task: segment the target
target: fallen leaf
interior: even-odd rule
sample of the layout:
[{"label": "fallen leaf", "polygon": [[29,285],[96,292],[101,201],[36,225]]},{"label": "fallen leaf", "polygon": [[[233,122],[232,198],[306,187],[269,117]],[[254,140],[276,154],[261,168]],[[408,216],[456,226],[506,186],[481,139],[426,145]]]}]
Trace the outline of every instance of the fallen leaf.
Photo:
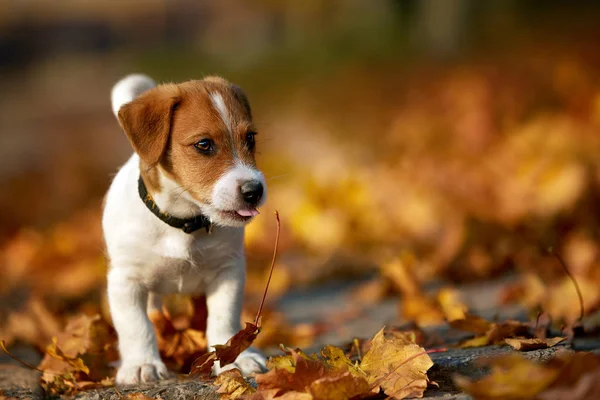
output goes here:
[{"label": "fallen leaf", "polygon": [[223,345],[215,345],[215,350],[204,354],[195,360],[192,364],[190,370],[190,375],[194,376],[205,377],[209,376],[216,361],[219,361],[221,367],[230,364],[235,361],[239,354],[250,346],[260,331],[260,320],[258,326],[251,323],[246,323],[246,327],[238,332]]},{"label": "fallen leaf", "polygon": [[558,370],[550,369],[528,360],[517,354],[510,354],[494,360],[491,364],[491,374],[475,382],[464,376],[455,376],[454,380],[457,386],[477,399],[503,399],[507,400],[516,399],[530,399],[554,381],[558,375]]},{"label": "fallen leaf", "polygon": [[279,356],[271,357],[267,360],[267,365],[268,369],[278,368],[285,369],[293,373],[295,370],[295,355],[302,357],[306,359],[315,361],[319,361],[317,354],[309,355],[305,353],[299,348],[294,349],[288,348],[281,346],[281,350],[287,354]]},{"label": "fallen leaf", "polygon": [[599,398],[600,392],[600,357],[592,353],[565,353],[557,352],[556,356],[542,364],[531,361],[516,353],[506,355],[486,360],[485,365],[490,366],[491,370],[490,374],[479,380],[474,381],[464,376],[455,376],[454,380],[457,386],[472,396],[477,399],[498,400],[536,399],[551,400],[567,399],[572,400],[590,400]]},{"label": "fallen leaf", "polygon": [[116,337],[111,327],[98,315],[92,316],[80,315],[69,320],[65,329],[54,338],[52,343],[46,349],[46,354],[38,366],[44,372],[42,376],[42,385],[47,392],[55,394],[72,393],[81,390],[105,386],[110,383],[107,379],[113,372],[108,365],[119,357],[116,350]]},{"label": "fallen leaf", "polygon": [[256,338],[260,330],[260,320],[258,325],[247,322],[246,327],[237,333],[230,339],[229,339],[225,345],[215,345],[214,348],[221,367],[230,364],[235,361],[239,354],[250,346]]},{"label": "fallen leaf", "polygon": [[339,375],[324,377],[315,381],[309,386],[308,391],[314,400],[343,400],[355,398],[370,392],[370,387],[364,376],[358,376],[350,372],[346,372]]},{"label": "fallen leaf", "polygon": [[419,327],[436,326],[442,324],[444,321],[444,316],[435,300],[422,294],[418,294],[407,297],[403,297],[401,304],[401,313],[404,318],[410,321],[414,321]]},{"label": "fallen leaf", "polygon": [[480,317],[476,316],[472,314],[467,314],[464,319],[460,319],[449,321],[449,325],[454,328],[479,334],[483,334],[487,333],[491,326],[491,323],[484,319]]},{"label": "fallen leaf", "polygon": [[389,339],[384,338],[384,330],[382,329],[374,336],[370,349],[363,357],[360,367],[368,376],[368,381],[371,386],[381,386],[387,396],[397,399],[409,397],[422,397],[427,387],[428,380],[426,372],[434,364],[423,348],[413,343],[409,343],[395,338]]},{"label": "fallen leaf", "polygon": [[[84,372],[85,374],[89,374],[89,369],[81,358],[74,356],[68,356],[58,347],[57,343],[57,339],[55,336],[52,340],[52,344],[46,348],[46,354],[47,354],[55,359],[65,362],[68,366],[64,367],[65,371],[74,372]],[[47,361],[46,365],[50,363]],[[76,355],[81,353],[75,353]]]},{"label": "fallen leaf", "polygon": [[552,347],[565,340],[565,337],[554,337],[556,338],[542,339],[536,338],[532,339],[520,338],[508,338],[504,341],[514,349],[520,351],[528,351],[540,349],[548,348]]},{"label": "fallen leaf", "polygon": [[461,347],[478,347],[503,343],[505,339],[515,337],[529,335],[529,325],[515,320],[509,320],[499,323],[486,321],[485,319],[471,314],[467,314],[465,319],[461,319],[450,321],[449,325],[454,328],[472,332],[478,334],[476,337],[462,341],[459,345]]},{"label": "fallen leaf", "polygon": [[291,391],[304,392],[315,381],[326,376],[329,372],[327,365],[322,361],[303,357],[293,350],[290,350],[294,365],[294,371],[290,372],[288,368],[277,368],[256,376],[259,391],[271,389],[279,389],[278,395]]},{"label": "fallen leaf", "polygon": [[347,369],[352,375],[357,376],[364,377],[367,375],[359,368],[358,362],[354,363],[347,357],[341,349],[330,345],[328,345],[323,349],[321,350],[321,354],[324,358],[326,363],[333,368],[342,370]]},{"label": "fallen leaf", "polygon": [[466,319],[468,309],[466,305],[460,300],[460,296],[457,290],[449,288],[443,288],[437,293],[436,298],[437,302],[439,305],[443,314],[447,321],[462,320]]},{"label": "fallen leaf", "polygon": [[242,396],[245,396],[256,392],[256,389],[249,384],[244,378],[238,369],[231,369],[233,370],[224,371],[215,379],[214,384],[218,386],[217,393],[220,393],[220,400],[232,400]]},{"label": "fallen leaf", "polygon": [[192,365],[190,371],[190,375],[192,376],[204,378],[210,376],[212,372],[212,368],[214,364],[217,360],[216,352],[210,352],[204,354],[195,360]]},{"label": "fallen leaf", "polygon": [[269,359],[270,372],[256,376],[258,387],[257,396],[265,395],[257,398],[276,398],[332,400],[352,398],[370,393],[371,389],[366,379],[366,374],[363,372],[346,357],[341,349],[332,346],[328,346],[321,351],[324,360],[290,349],[285,349],[288,355],[282,356],[275,361]]}]

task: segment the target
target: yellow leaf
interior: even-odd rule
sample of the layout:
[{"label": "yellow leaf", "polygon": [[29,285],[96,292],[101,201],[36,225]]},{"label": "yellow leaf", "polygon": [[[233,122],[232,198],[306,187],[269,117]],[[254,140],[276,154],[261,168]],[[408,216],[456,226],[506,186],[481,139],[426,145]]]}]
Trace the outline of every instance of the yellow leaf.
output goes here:
[{"label": "yellow leaf", "polygon": [[219,387],[217,391],[220,395],[220,400],[232,400],[256,392],[256,389],[251,386],[243,377],[241,373],[238,369],[233,369],[221,373],[213,383]]},{"label": "yellow leaf", "polygon": [[440,306],[445,317],[447,321],[451,321],[465,319],[468,310],[466,306],[460,301],[458,292],[456,290],[449,288],[443,288],[438,292],[437,297],[437,301]]},{"label": "yellow leaf", "polygon": [[272,357],[267,360],[267,367],[269,370],[274,369],[283,369],[288,371],[292,373],[295,371],[295,365],[293,359],[290,355],[284,355]]},{"label": "yellow leaf", "polygon": [[434,364],[423,348],[415,344],[408,344],[404,341],[393,338],[386,340],[383,328],[373,337],[371,348],[363,357],[360,367],[368,375],[368,381],[371,386],[381,386],[387,396],[397,399],[408,397],[421,397],[427,386],[428,380],[426,372]]},{"label": "yellow leaf", "polygon": [[559,369],[553,369],[530,361],[515,353],[497,358],[490,361],[492,368],[491,374],[477,381],[472,381],[468,378],[464,376],[455,376],[454,380],[457,386],[471,395],[475,398],[480,399],[496,400],[529,399],[533,398],[541,391],[550,385],[557,377],[559,373]]},{"label": "yellow leaf", "polygon": [[74,372],[81,371],[89,375],[89,369],[81,358],[75,357],[71,357],[67,355],[58,347],[57,342],[57,338],[53,336],[52,341],[53,343],[46,348],[46,353],[50,355],[50,356],[59,360],[67,362],[70,367],[69,371]]},{"label": "yellow leaf", "polygon": [[361,370],[357,363],[353,363],[344,353],[341,349],[330,345],[328,345],[321,350],[321,355],[325,358],[325,362],[329,365],[335,369],[348,370],[352,375],[357,376],[365,377],[366,374]]}]

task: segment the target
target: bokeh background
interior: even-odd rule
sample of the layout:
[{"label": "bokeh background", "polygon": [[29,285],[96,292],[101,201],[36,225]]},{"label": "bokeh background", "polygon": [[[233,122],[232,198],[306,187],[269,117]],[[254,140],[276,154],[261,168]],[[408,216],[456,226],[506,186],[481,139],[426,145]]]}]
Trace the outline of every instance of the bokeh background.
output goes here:
[{"label": "bokeh background", "polygon": [[101,200],[119,166],[130,156],[131,148],[110,110],[109,93],[113,84],[127,73],[143,72],[162,82],[188,80],[216,73],[240,85],[249,96],[259,130],[259,162],[268,180],[269,200],[261,215],[248,227],[249,303],[255,306],[263,288],[275,237],[274,209],[282,215],[282,235],[274,281],[269,296],[276,343],[283,341],[306,343],[319,327],[304,324],[282,328],[289,316],[277,312],[277,299],[292,290],[298,293],[333,283],[363,281],[353,298],[374,303],[393,295],[404,299],[398,315],[423,324],[443,318],[409,306],[425,303],[422,292],[430,287],[509,278],[501,299],[549,311],[557,320],[572,321],[579,316],[577,296],[556,258],[545,252],[550,247],[563,257],[582,290],[587,314],[600,306],[600,43],[600,5],[597,1],[355,0],[165,1],[122,2],[64,0],[59,2],[0,0],[0,333],[10,344],[29,343],[41,349],[72,314],[104,312],[105,264],[100,226]]}]

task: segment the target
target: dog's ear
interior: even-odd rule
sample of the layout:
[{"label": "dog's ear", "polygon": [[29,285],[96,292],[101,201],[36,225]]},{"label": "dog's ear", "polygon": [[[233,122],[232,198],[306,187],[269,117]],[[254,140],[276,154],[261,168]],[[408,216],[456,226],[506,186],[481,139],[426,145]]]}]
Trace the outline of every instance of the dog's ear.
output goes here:
[{"label": "dog's ear", "polygon": [[148,166],[154,166],[159,162],[166,148],[170,134],[173,116],[177,105],[182,101],[177,85],[161,85],[142,94],[129,103],[125,104],[119,109],[118,116],[119,121],[135,151]]}]

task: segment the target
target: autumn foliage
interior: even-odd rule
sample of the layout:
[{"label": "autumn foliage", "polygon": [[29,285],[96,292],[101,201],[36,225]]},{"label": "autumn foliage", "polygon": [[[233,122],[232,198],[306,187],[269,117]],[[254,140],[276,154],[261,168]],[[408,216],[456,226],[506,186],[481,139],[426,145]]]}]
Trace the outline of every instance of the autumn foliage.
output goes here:
[{"label": "autumn foliage", "polygon": [[[429,354],[444,347],[501,346],[512,353],[489,361],[490,375],[480,380],[454,376],[455,385],[478,399],[589,399],[598,398],[600,362],[595,354],[565,351],[541,363],[527,359],[517,353],[543,349],[568,349],[574,337],[597,334],[600,321],[600,58],[585,40],[567,46],[557,41],[540,46],[529,44],[487,58],[486,53],[461,63],[404,65],[349,65],[324,78],[291,82],[273,98],[257,99],[257,113],[263,121],[260,165],[264,168],[271,196],[264,213],[247,228],[248,279],[243,331],[213,352],[207,352],[204,300],[175,295],[164,299],[164,308],[152,314],[161,355],[170,369],[188,378],[213,381],[223,399],[335,399],[383,396],[393,398],[420,397],[434,384],[428,376],[435,358]],[[106,268],[100,227],[101,201],[97,197],[88,206],[45,226],[14,225],[1,231],[0,256],[0,337],[9,347],[26,344],[40,352],[43,387],[50,394],[71,395],[81,390],[111,386],[118,356],[104,292]],[[289,290],[315,286],[324,281],[361,278],[344,312],[309,323],[292,324],[276,307],[276,300]],[[303,353],[324,332],[333,331],[371,305],[397,297],[398,319],[409,323],[401,328],[389,327],[370,338],[357,338],[352,344],[331,343],[318,354]],[[469,310],[456,284],[510,276],[499,294],[502,305],[519,305],[528,312],[527,319],[485,318]],[[210,378],[213,362],[228,364],[249,344],[266,349],[283,344],[284,354],[269,359],[269,371],[256,377],[255,388],[234,369]],[[108,170],[64,181],[55,177],[20,177],[2,187],[5,195],[15,197],[21,187],[47,187],[59,180],[64,187],[97,193],[109,180]],[[282,212],[281,251],[260,323],[254,319],[264,288],[275,235],[274,220],[263,216],[276,207]],[[442,326],[461,335],[456,341],[429,334],[427,328]],[[43,195],[24,198],[22,209],[39,210],[47,200]]]}]

